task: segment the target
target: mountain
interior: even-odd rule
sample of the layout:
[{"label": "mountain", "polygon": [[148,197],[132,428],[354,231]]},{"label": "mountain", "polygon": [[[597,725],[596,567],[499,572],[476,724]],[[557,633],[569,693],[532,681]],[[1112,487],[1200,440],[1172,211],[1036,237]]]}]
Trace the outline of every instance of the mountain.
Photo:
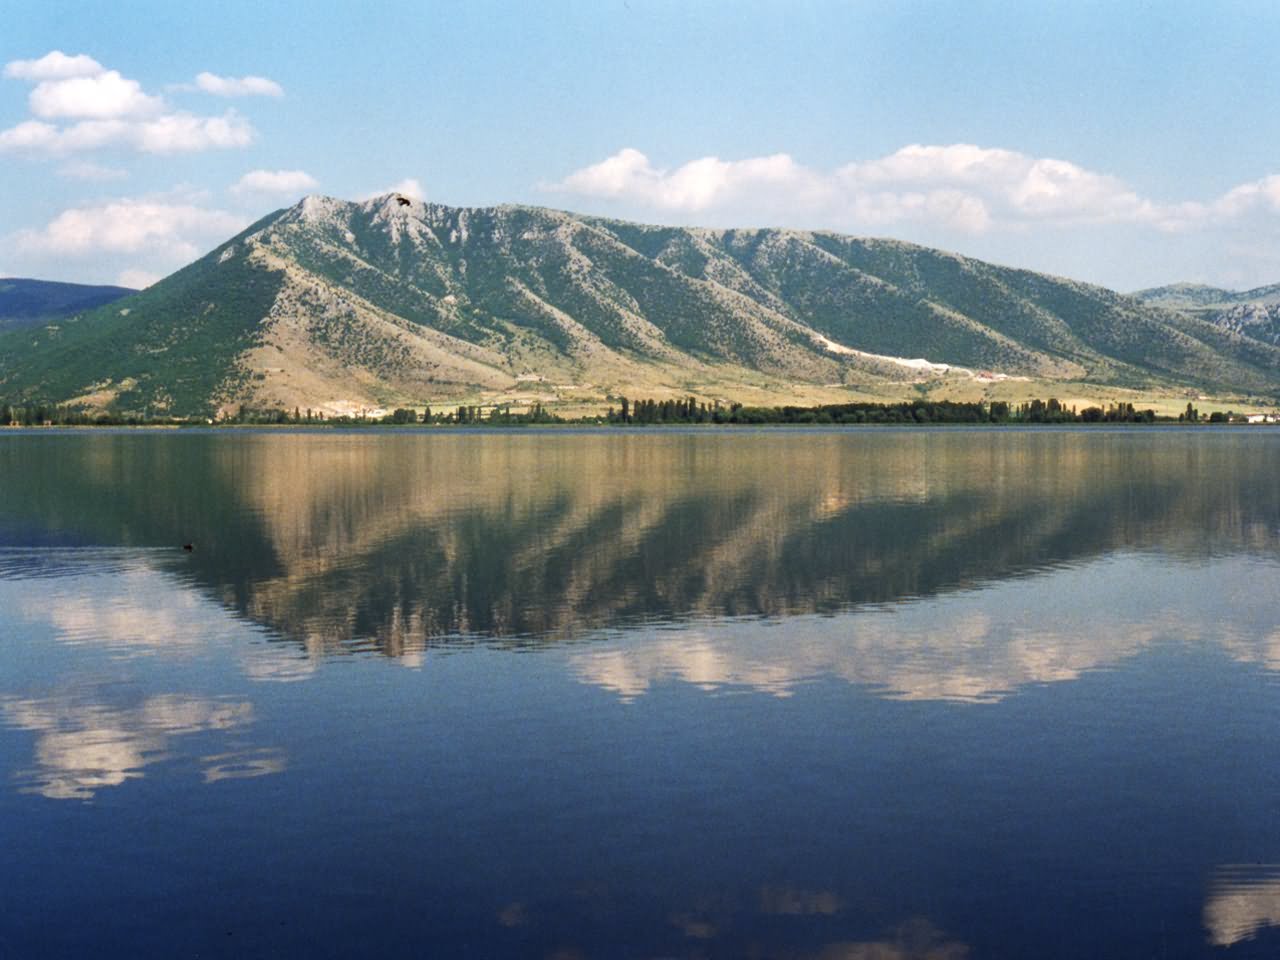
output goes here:
[{"label": "mountain", "polygon": [[1246,337],[1275,346],[1280,346],[1280,283],[1240,292],[1193,284],[1175,284],[1168,286],[1139,291],[1132,296],[1146,303],[1181,312],[1227,333]]},{"label": "mountain", "polygon": [[0,278],[0,330],[39,325],[49,321],[94,309],[136,292],[129,288],[107,285],[101,286],[66,283],[20,278]]},{"label": "mountain", "polygon": [[1182,312],[1149,305],[1106,289],[894,241],[780,229],[718,230],[649,226],[534,207],[457,208],[425,203],[392,194],[357,204],[316,195],[268,216],[174,275],[122,301],[30,331],[0,334],[0,396],[14,400],[44,398],[119,409],[203,413],[239,405],[311,407],[339,413],[394,405],[551,401],[603,404],[609,395],[686,395],[745,399],[856,396],[916,382],[988,384],[1016,376],[1051,383],[1274,392],[1280,382],[1280,348]]}]

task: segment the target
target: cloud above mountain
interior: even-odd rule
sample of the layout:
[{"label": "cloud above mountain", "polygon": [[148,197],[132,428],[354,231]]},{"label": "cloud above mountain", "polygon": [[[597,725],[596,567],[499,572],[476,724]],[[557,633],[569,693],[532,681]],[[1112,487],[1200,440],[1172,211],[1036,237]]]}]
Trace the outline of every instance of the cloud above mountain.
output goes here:
[{"label": "cloud above mountain", "polygon": [[245,217],[201,204],[195,199],[160,198],[124,198],[64,210],[42,228],[22,231],[17,236],[16,247],[23,252],[51,253],[60,256],[91,256],[105,253],[132,254],[143,252],[159,253],[171,264],[178,265],[196,257],[202,249],[236,232],[248,224]]},{"label": "cloud above mountain", "polygon": [[363,200],[368,200],[394,193],[403,195],[412,199],[421,200],[426,199],[426,192],[424,187],[418,179],[409,177],[383,188],[362,194],[356,199]]},{"label": "cloud above mountain", "polygon": [[[5,78],[35,83],[26,100],[32,117],[0,131],[0,152],[59,155],[109,148],[122,148],[152,154],[188,153],[216,149],[244,148],[252,142],[256,132],[246,119],[230,109],[218,116],[199,115],[173,107],[162,95],[145,92],[141,84],[85,54],[68,55],[57,49],[38,59],[9,61],[3,72]],[[278,85],[261,77],[223,78],[203,73],[196,80],[207,77],[211,92],[235,95],[246,93],[282,94]]]},{"label": "cloud above mountain", "polygon": [[910,144],[882,157],[826,170],[805,166],[786,153],[732,160],[708,156],[671,167],[658,166],[640,150],[629,147],[543,187],[550,192],[612,201],[665,214],[732,218],[738,223],[815,220],[840,229],[873,229],[914,222],[972,234],[1042,225],[1067,226],[1134,224],[1175,233],[1201,225],[1218,225],[1254,211],[1280,212],[1280,175],[1239,186],[1210,202],[1163,203],[1142,195],[1117,177],[1061,159],[1033,156],[1013,150],[959,143],[944,145]]},{"label": "cloud above mountain", "polygon": [[258,169],[245,174],[229,189],[232,194],[238,196],[265,195],[297,195],[313,190],[319,186],[319,182],[304,170],[272,170]]}]

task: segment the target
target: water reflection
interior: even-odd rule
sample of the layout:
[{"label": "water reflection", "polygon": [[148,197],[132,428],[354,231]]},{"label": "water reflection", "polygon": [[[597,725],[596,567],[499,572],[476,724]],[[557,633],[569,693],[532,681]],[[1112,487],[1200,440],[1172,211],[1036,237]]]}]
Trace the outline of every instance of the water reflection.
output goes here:
[{"label": "water reflection", "polygon": [[827,945],[816,954],[815,960],[963,960],[970,955],[969,947],[963,943],[949,939],[928,920],[916,919],[901,926],[885,939],[867,942],[838,942]]},{"label": "water reflection", "polygon": [[[504,904],[495,914],[496,925],[533,943],[544,937],[554,942],[556,927],[639,929],[644,943],[666,943],[667,949],[654,952],[633,951],[635,956],[694,957],[752,957],[761,960],[961,960],[971,955],[970,946],[923,915],[912,915],[884,925],[868,918],[868,911],[848,905],[837,891],[781,885],[765,885],[757,893],[724,891],[694,898],[692,902],[667,912],[665,924],[655,924],[652,915],[660,903],[646,904],[638,917],[633,904],[619,903],[612,897],[619,891],[603,889],[577,891],[575,896],[554,903],[519,900]],[[614,956],[622,951],[594,952],[573,944],[564,944],[542,956]],[[865,938],[833,939],[832,933],[841,929],[866,929]],[[869,911],[873,916],[888,912],[881,907]]]},{"label": "water reflection", "polygon": [[1204,924],[1208,931],[1210,944],[1223,947],[1254,938],[1265,927],[1280,926],[1280,865],[1274,864],[1222,866],[1215,871],[1204,910]]},{"label": "water reflection", "polygon": [[282,750],[270,748],[257,748],[201,757],[203,779],[208,783],[231,779],[249,779],[282,772],[288,763]]},{"label": "water reflection", "polygon": [[[86,955],[109,929],[123,950],[156,955],[155,942],[227,943],[222,955],[397,955],[408,942],[488,956],[639,955],[953,960],[963,956],[1156,956],[1169,919],[1183,955],[1269,935],[1276,873],[1206,875],[1246,851],[1277,859],[1273,798],[1280,640],[1276,627],[1280,447],[1266,435],[1169,433],[412,434],[52,436],[0,442],[0,675],[0,757],[20,788],[47,797],[109,800],[90,809],[2,792],[0,871],[28,870],[6,936],[22,955]],[[167,919],[112,908],[156,896]],[[100,840],[110,856],[72,858]],[[223,917],[246,918],[230,939]]]},{"label": "water reflection", "polygon": [[[376,649],[394,656],[416,655],[459,636],[511,642],[576,637],[600,628],[639,622],[820,613],[932,595],[1127,551],[1152,551],[1182,561],[1233,553],[1280,556],[1280,445],[1267,435],[1108,432],[964,432],[743,433],[716,434],[400,434],[96,436],[0,443],[0,473],[8,495],[0,506],[0,542],[41,536],[109,545],[167,546],[172,566],[232,610],[319,655],[350,649]],[[191,557],[172,557],[172,548],[189,539],[198,545]]]},{"label": "water reflection", "polygon": [[[227,732],[249,725],[253,718],[253,708],[248,702],[205,699],[174,694],[151,697],[133,708],[122,708],[71,698],[24,699],[10,698],[0,700],[0,710],[6,725],[37,733],[33,768],[16,773],[20,791],[37,793],[53,799],[91,799],[97,791],[144,776],[144,768],[169,756],[171,739],[209,731]],[[222,778],[218,771],[227,768],[221,757],[207,757],[204,772],[206,781]],[[283,759],[276,755],[262,773],[283,769]]]},{"label": "water reflection", "polygon": [[[228,650],[253,679],[290,679],[297,671],[298,655],[277,644],[264,644],[258,629],[245,624],[199,590],[156,567],[154,550],[114,550],[104,565],[101,550],[33,550],[25,563],[17,550],[9,550],[10,567],[40,573],[0,580],[0,636],[8,639],[3,664],[22,689],[29,648],[50,654],[38,644],[46,637],[62,647],[88,647],[108,660],[73,660],[54,675],[55,694],[0,697],[0,726],[36,733],[31,765],[13,774],[19,790],[57,799],[91,799],[101,790],[144,777],[146,768],[179,753],[175,740],[210,733],[239,739],[254,722],[253,704],[240,697],[203,693],[131,693],[142,663],[155,660],[166,677],[185,669],[197,674],[210,652]],[[224,751],[195,758],[205,782],[260,776],[285,769],[284,752],[269,748],[246,748],[226,743]],[[24,680],[37,689],[49,684]]]},{"label": "water reflection", "polygon": [[1067,569],[1053,570],[965,592],[884,608],[859,609],[834,617],[800,616],[787,620],[784,637],[772,620],[743,620],[639,632],[572,650],[568,660],[579,679],[613,692],[628,703],[662,682],[680,681],[707,691],[741,687],[783,698],[813,679],[836,677],[894,699],[993,702],[1028,684],[1070,681],[1089,671],[1119,664],[1153,645],[1221,645],[1233,659],[1280,670],[1280,635],[1273,627],[1276,608],[1275,589],[1240,589],[1240,585],[1276,578],[1275,565],[1236,557],[1208,567],[1155,564],[1149,556],[1126,554]]}]

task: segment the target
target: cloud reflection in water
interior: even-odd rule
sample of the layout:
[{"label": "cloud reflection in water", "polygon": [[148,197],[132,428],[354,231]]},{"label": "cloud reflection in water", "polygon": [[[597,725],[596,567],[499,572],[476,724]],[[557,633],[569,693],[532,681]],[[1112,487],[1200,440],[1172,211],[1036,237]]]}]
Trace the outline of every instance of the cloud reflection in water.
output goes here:
[{"label": "cloud reflection in water", "polygon": [[1227,559],[1209,569],[1159,562],[1147,555],[1125,555],[915,602],[850,611],[827,617],[801,615],[784,621],[750,619],[644,631],[574,648],[568,655],[571,669],[581,681],[615,692],[624,703],[643,695],[657,684],[678,680],[708,692],[735,686],[785,698],[809,681],[832,677],[875,690],[892,699],[994,702],[1025,685],[1069,681],[1089,671],[1117,665],[1156,643],[1218,644],[1233,658],[1280,670],[1278,635],[1270,627],[1275,606],[1271,592],[1238,590],[1236,584],[1276,575],[1274,565]]},{"label": "cloud reflection in water", "polygon": [[1280,864],[1257,864],[1253,865],[1228,865],[1217,868],[1211,881],[1203,918],[1212,945],[1223,947],[1254,938],[1263,928],[1280,926]]},{"label": "cloud reflection in water", "polygon": [[[22,792],[34,792],[53,799],[91,799],[99,789],[117,786],[144,775],[144,767],[169,757],[173,738],[209,731],[227,732],[249,725],[254,717],[251,703],[176,695],[152,696],[135,708],[120,708],[66,699],[30,699],[10,698],[0,701],[0,710],[7,725],[37,733],[33,768],[16,774]],[[219,779],[208,774],[217,764],[206,769],[205,780]],[[283,769],[283,762],[276,758],[277,769]]]}]

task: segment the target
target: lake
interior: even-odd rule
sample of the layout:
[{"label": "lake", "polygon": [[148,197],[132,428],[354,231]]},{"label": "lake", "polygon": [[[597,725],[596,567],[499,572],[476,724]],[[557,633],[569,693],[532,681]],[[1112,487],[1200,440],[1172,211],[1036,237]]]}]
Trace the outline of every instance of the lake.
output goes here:
[{"label": "lake", "polygon": [[261,957],[814,958],[818,960],[946,960],[1024,957],[1262,957],[1280,953],[1280,431],[1165,427],[1141,429],[62,431],[0,432],[0,957]]}]

